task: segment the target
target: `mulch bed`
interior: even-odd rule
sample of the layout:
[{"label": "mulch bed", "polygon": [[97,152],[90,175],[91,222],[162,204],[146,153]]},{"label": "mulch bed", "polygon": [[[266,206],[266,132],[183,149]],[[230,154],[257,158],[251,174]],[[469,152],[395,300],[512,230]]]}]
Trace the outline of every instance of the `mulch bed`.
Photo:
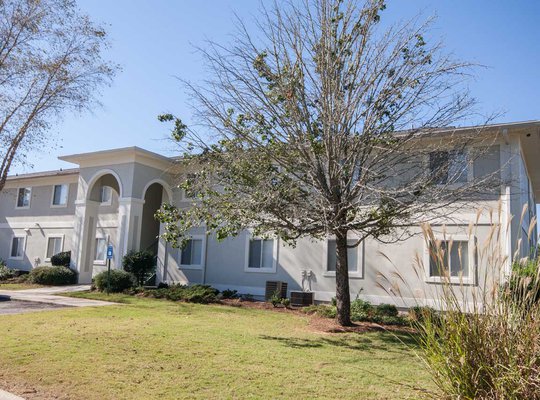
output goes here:
[{"label": "mulch bed", "polygon": [[332,334],[345,333],[361,333],[379,331],[385,331],[407,333],[415,333],[414,329],[406,326],[386,325],[381,325],[369,322],[355,322],[352,326],[344,327],[338,324],[335,319],[322,317],[314,314],[310,314],[303,312],[301,307],[292,307],[286,308],[282,306],[278,307],[274,307],[271,303],[267,302],[236,299],[223,299],[219,302],[223,305],[235,307],[249,308],[298,315],[304,317],[309,317],[309,328],[315,332]]}]

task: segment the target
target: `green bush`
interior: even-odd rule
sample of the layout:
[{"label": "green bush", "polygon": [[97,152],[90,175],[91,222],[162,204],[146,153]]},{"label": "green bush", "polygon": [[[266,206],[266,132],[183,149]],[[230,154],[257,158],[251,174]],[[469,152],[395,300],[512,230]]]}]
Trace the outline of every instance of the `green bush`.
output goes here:
[{"label": "green bush", "polygon": [[146,251],[139,251],[137,252],[131,251],[123,257],[122,264],[125,271],[132,273],[135,277],[139,286],[143,286],[148,279],[156,272],[156,258],[153,253]]},{"label": "green bush", "polygon": [[507,287],[506,294],[512,300],[519,303],[526,299],[533,303],[540,301],[540,274],[538,260],[534,259],[528,259],[524,262],[515,262],[512,266],[512,274],[506,286]]},{"label": "green bush", "polygon": [[206,304],[217,302],[219,291],[216,289],[208,285],[203,285],[197,284],[192,286],[182,285],[171,285],[170,287],[145,291],[144,294],[147,296],[157,298],[162,298],[173,301],[181,301]]},{"label": "green bush", "polygon": [[329,305],[320,304],[318,305],[313,305],[306,307],[302,308],[302,311],[308,314],[313,314],[321,317],[328,318],[335,318],[337,313],[336,308],[336,307]]},{"label": "green bush", "polygon": [[0,281],[3,281],[14,278],[16,275],[14,271],[6,266],[3,262],[4,261],[0,260]]},{"label": "green bush", "polygon": [[[134,275],[126,271],[116,269],[110,270],[110,292],[122,292],[129,289],[135,287],[137,283]],[[94,276],[94,283],[97,289],[102,292],[107,290],[108,286],[107,280],[108,278],[108,271],[104,271]]]},{"label": "green bush", "polygon": [[282,297],[281,296],[281,291],[279,290],[277,290],[272,293],[272,294],[269,301],[274,306],[272,307],[276,307],[281,304]]},{"label": "green bush", "polygon": [[281,301],[281,303],[285,308],[289,308],[291,303],[290,301],[291,300],[287,298],[283,298]]},{"label": "green bush", "polygon": [[67,285],[76,283],[77,277],[76,273],[72,270],[63,266],[42,266],[32,269],[28,277],[28,281],[32,283],[44,285]]},{"label": "green bush", "polygon": [[385,317],[397,317],[399,313],[397,308],[395,305],[389,304],[381,304],[375,307],[375,314],[376,316]]},{"label": "green bush", "polygon": [[52,265],[55,266],[60,266],[69,267],[70,265],[71,255],[71,251],[65,251],[67,252],[63,252],[53,255],[50,260]]},{"label": "green bush", "polygon": [[237,290],[233,290],[228,289],[221,291],[221,298],[224,299],[234,299],[238,298],[238,294]]},{"label": "green bush", "polygon": [[357,298],[351,302],[351,319],[356,320],[363,320],[366,318],[372,317],[375,313],[375,308],[368,302]]}]

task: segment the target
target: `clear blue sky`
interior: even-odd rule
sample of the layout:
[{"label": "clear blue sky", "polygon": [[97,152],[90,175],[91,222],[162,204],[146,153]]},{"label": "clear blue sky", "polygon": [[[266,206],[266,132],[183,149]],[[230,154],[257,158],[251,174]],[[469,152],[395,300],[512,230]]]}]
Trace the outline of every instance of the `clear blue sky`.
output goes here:
[{"label": "clear blue sky", "polygon": [[[247,20],[256,13],[260,3],[256,0],[78,0],[79,6],[95,20],[107,24],[112,46],[109,57],[123,68],[110,88],[104,89],[101,99],[104,106],[84,115],[69,116],[51,132],[51,141],[58,143],[47,149],[32,153],[33,168],[15,168],[12,173],[68,168],[70,164],[57,160],[56,156],[134,145],[167,155],[174,154],[174,148],[165,139],[168,127],[156,121],[156,116],[163,112],[173,112],[189,122],[190,112],[187,99],[175,75],[195,81],[204,76],[199,56],[194,50],[193,45],[202,45],[205,38],[223,42],[233,30],[234,11]],[[472,93],[480,100],[483,112],[505,111],[498,121],[540,120],[540,0],[504,1],[476,0],[388,0],[388,8],[382,15],[387,22],[412,16],[421,11],[425,17],[438,15],[433,34],[443,38],[447,47],[459,58],[485,65],[490,68],[477,71],[477,78],[471,85]]]}]

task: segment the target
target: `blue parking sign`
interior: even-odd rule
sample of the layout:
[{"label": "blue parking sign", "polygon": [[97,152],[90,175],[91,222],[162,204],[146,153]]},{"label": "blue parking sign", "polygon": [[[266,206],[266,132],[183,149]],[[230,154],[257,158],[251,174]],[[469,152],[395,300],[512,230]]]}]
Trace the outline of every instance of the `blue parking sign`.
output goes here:
[{"label": "blue parking sign", "polygon": [[107,259],[112,259],[113,257],[113,247],[112,245],[108,245],[107,250]]}]

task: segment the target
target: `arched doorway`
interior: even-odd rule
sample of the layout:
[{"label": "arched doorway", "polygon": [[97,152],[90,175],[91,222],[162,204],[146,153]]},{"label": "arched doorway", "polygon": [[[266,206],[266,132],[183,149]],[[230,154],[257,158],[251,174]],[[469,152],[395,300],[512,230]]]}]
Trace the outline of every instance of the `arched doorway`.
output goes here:
[{"label": "arched doorway", "polygon": [[157,266],[156,275],[157,280],[161,281],[162,277],[166,275],[168,251],[168,247],[164,240],[160,238],[160,234],[163,233],[163,226],[155,217],[156,211],[160,208],[163,203],[169,203],[172,199],[172,195],[170,189],[166,183],[158,179],[148,183],[143,192],[144,205],[143,206],[141,230],[140,243],[140,250],[147,250],[156,255]]},{"label": "arched doorway", "polygon": [[77,229],[79,241],[76,252],[72,251],[72,263],[75,263],[79,274],[79,283],[89,283],[94,275],[106,269],[106,251],[108,245],[113,245],[115,256],[110,264],[114,268],[119,268],[121,261],[118,253],[121,231],[119,213],[119,203],[123,192],[122,183],[118,175],[113,170],[103,170],[96,173],[88,182],[84,204],[80,204],[82,209],[77,211],[80,223]]}]

